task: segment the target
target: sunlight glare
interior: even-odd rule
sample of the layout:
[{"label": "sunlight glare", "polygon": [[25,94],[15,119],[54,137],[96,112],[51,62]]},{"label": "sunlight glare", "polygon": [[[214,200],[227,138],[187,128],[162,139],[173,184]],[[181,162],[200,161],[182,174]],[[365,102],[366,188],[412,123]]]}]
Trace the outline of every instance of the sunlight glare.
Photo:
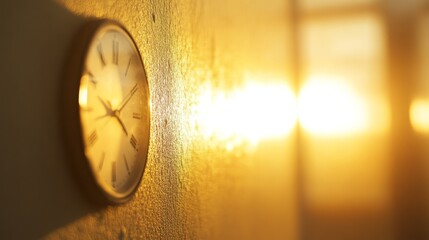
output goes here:
[{"label": "sunlight glare", "polygon": [[428,134],[429,132],[429,99],[415,99],[412,103],[410,109],[410,121],[412,126],[414,130],[415,131],[419,133]]},{"label": "sunlight glare", "polygon": [[263,84],[255,82],[246,85],[241,89],[226,93],[221,91],[215,92],[212,88],[208,87],[201,93],[196,109],[197,123],[202,133],[205,137],[215,137],[220,140],[228,140],[227,148],[231,149],[236,145],[246,141],[254,144],[258,143],[261,139],[268,138],[279,137],[287,135],[295,125],[296,117],[296,107],[294,95],[289,87],[284,84]]},{"label": "sunlight glare", "polygon": [[81,79],[79,94],[79,99],[78,99],[80,107],[82,108],[86,108],[87,107],[88,99],[88,81],[89,83],[88,77],[87,75],[83,75]]},{"label": "sunlight glare", "polygon": [[344,134],[359,132],[365,129],[368,124],[368,113],[365,107],[363,100],[352,91],[348,86],[343,83],[346,81],[337,80],[331,77],[311,77],[303,86],[298,99],[298,114],[299,122],[306,131],[319,135]]}]

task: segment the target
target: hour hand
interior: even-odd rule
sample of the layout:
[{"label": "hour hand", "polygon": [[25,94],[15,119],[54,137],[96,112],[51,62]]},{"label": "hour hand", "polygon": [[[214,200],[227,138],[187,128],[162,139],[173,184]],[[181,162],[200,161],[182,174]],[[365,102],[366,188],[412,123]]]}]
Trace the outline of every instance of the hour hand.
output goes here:
[{"label": "hour hand", "polygon": [[123,130],[126,136],[128,136],[128,132],[125,126],[125,125],[121,119],[119,115],[119,111],[114,111],[113,114],[113,116],[117,119]]},{"label": "hour hand", "polygon": [[112,111],[110,102],[107,101],[107,102],[103,100],[100,96],[97,96],[99,100],[103,106],[106,111],[106,114],[102,116],[97,118],[97,119],[102,118],[106,116],[110,116],[114,115],[114,112]]},{"label": "hour hand", "polygon": [[97,96],[99,100],[102,104],[106,111],[106,114],[95,119],[100,119],[105,117],[108,116],[112,116],[116,118],[121,126],[126,136],[127,135],[128,137],[128,132],[125,126],[125,125],[121,119],[119,115],[119,111],[117,110],[113,111],[111,105],[109,101],[105,101],[99,96]]}]

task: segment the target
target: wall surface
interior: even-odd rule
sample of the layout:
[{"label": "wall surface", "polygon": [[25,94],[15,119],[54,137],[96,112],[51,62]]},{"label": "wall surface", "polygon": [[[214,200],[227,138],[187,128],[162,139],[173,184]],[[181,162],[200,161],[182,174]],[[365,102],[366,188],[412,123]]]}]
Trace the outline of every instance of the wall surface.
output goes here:
[{"label": "wall surface", "polygon": [[[204,99],[212,101],[245,89],[252,84],[259,86],[282,84],[291,86],[289,19],[287,1],[193,1],[137,1],[80,1],[76,0],[42,1],[20,0],[3,3],[0,12],[0,50],[2,58],[0,62],[0,107],[1,111],[0,130],[0,239],[7,239],[233,239],[296,239],[298,230],[295,177],[293,134],[269,138],[257,136],[253,138],[210,125],[210,117]],[[130,202],[117,206],[102,206],[92,203],[77,183],[70,165],[64,138],[61,111],[65,111],[60,98],[69,51],[80,28],[93,17],[115,19],[125,25],[136,41],[147,71],[152,103],[151,137],[148,161],[143,180],[135,196]],[[253,110],[255,118],[262,115],[265,106],[255,105]],[[263,101],[266,96],[255,91],[251,98]],[[223,116],[222,121],[234,121],[234,116]],[[264,126],[254,125],[255,132]]]}]

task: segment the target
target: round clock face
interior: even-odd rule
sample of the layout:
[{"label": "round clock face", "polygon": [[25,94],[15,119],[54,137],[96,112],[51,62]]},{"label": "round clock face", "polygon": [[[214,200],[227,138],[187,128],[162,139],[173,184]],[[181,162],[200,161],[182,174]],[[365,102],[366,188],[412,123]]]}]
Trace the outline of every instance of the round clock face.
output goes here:
[{"label": "round clock face", "polygon": [[105,22],[98,25],[92,34],[83,59],[78,98],[81,131],[85,160],[97,187],[109,201],[122,202],[130,198],[137,188],[142,177],[146,163],[149,140],[150,105],[148,85],[142,60],[134,42],[126,30],[118,24],[111,22]]}]

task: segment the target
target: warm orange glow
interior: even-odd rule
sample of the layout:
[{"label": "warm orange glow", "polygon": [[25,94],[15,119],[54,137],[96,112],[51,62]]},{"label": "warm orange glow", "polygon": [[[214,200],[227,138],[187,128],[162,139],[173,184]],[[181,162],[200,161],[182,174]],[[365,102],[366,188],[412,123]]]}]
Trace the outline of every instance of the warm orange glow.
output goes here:
[{"label": "warm orange glow", "polygon": [[355,92],[341,81],[333,78],[325,77],[312,77],[304,85],[300,93],[298,102],[299,114],[299,120],[302,126],[305,130],[314,134],[326,135],[337,134],[345,134],[363,131],[367,126],[369,116],[362,97],[358,96]]},{"label": "warm orange glow", "polygon": [[254,144],[265,138],[280,137],[288,134],[294,126],[296,118],[295,99],[291,89],[285,84],[276,83],[270,84],[265,84],[253,82],[247,84],[243,88],[230,92],[217,92],[212,88],[209,87],[202,91],[198,103],[195,109],[196,113],[196,121],[202,133],[205,137],[215,137],[221,140],[227,140],[229,148],[244,141],[247,141]]},{"label": "warm orange glow", "polygon": [[429,99],[415,99],[412,103],[410,109],[410,118],[411,124],[414,130],[415,131],[419,133],[428,134],[429,132]]},{"label": "warm orange glow", "polygon": [[361,133],[369,131],[377,132],[385,130],[389,125],[387,119],[387,107],[378,99],[360,94],[348,85],[346,81],[332,77],[325,77],[310,77],[304,84],[297,100],[290,87],[285,84],[274,83],[270,84],[263,84],[255,81],[249,83],[242,88],[229,92],[217,91],[211,87],[207,87],[202,90],[194,110],[196,123],[200,132],[207,138],[214,137],[219,140],[227,143],[227,148],[231,149],[235,146],[244,142],[249,142],[255,144],[264,139],[284,136],[291,132],[296,123],[297,115],[300,123],[304,130],[311,134],[325,136],[334,136]]},{"label": "warm orange glow", "polygon": [[87,75],[83,75],[81,79],[81,82],[79,92],[79,106],[82,108],[86,108],[88,103],[88,81],[89,83],[88,77]]}]

